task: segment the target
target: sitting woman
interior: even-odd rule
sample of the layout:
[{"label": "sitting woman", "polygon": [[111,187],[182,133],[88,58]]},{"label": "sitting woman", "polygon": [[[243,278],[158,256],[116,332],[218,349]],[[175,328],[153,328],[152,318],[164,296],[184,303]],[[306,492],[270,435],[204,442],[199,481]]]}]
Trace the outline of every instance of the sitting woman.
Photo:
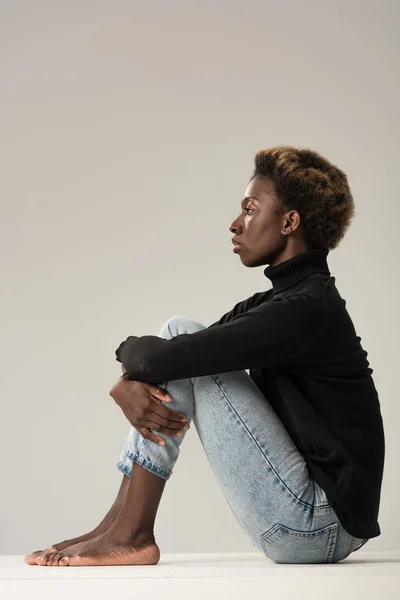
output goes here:
[{"label": "sitting woman", "polygon": [[383,424],[378,396],[367,357],[328,266],[327,255],[342,239],[354,213],[354,203],[345,173],[315,151],[285,145],[261,150],[255,156],[255,167],[241,203],[240,213],[230,225],[235,251],[246,268],[267,265],[263,274],[273,285],[238,303],[209,328],[189,318],[174,316],[163,325],[159,335],[129,336],[115,351],[124,373],[109,392],[132,425],[116,467],[124,474],[115,502],[101,523],[88,534],[53,545],[24,557],[27,564],[54,566],[81,565],[155,565],[161,558],[154,534],[155,518],[166,481],[171,477],[184,435],[193,422],[215,476],[235,517],[256,548],[276,563],[336,563],[381,533],[378,518],[385,449]]}]

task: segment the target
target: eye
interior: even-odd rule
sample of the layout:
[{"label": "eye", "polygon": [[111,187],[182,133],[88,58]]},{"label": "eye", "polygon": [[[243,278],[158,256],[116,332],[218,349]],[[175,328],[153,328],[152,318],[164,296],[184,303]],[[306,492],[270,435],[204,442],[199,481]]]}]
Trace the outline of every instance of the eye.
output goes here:
[{"label": "eye", "polygon": [[254,209],[247,207],[244,208],[245,211],[252,210],[253,212]]}]

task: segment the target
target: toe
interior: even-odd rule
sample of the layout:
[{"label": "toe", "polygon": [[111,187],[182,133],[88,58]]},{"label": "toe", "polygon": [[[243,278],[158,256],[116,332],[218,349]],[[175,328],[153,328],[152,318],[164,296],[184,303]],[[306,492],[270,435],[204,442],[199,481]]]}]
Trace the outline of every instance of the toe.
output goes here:
[{"label": "toe", "polygon": [[49,553],[47,561],[47,566],[52,566],[54,554],[53,552],[51,553]]},{"label": "toe", "polygon": [[68,565],[71,566],[94,566],[98,563],[92,559],[86,557],[84,558],[78,555],[70,557],[68,557]]},{"label": "toe", "polygon": [[68,566],[69,564],[69,557],[67,556],[61,556],[60,560],[59,561],[59,566]]},{"label": "toe", "polygon": [[52,563],[52,566],[59,566],[59,562],[61,557],[61,555],[60,553],[56,553],[54,556]]},{"label": "toe", "polygon": [[48,561],[48,566],[54,566],[56,561],[56,558],[58,554],[58,552],[54,552],[50,554]]},{"label": "toe", "polygon": [[38,564],[42,566],[45,565],[49,565],[49,560],[50,556],[56,552],[57,552],[57,548],[55,545],[51,545],[43,551],[38,555],[36,555],[36,564]]},{"label": "toe", "polygon": [[27,564],[31,565],[35,565],[37,564],[36,561],[37,557],[44,551],[36,551],[32,553],[24,556],[24,560]]},{"label": "toe", "polygon": [[46,552],[41,555],[38,556],[36,560],[37,564],[41,566],[45,566],[47,565],[50,554]]}]

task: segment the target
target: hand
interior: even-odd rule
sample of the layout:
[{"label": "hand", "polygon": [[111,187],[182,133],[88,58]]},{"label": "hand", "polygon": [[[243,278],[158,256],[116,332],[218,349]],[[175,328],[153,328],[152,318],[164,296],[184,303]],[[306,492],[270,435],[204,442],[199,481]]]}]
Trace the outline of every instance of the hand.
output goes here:
[{"label": "hand", "polygon": [[165,440],[151,432],[150,429],[154,429],[163,433],[170,435],[176,435],[177,432],[183,430],[184,425],[187,421],[186,416],[175,411],[161,404],[159,400],[166,402],[171,402],[172,398],[164,389],[158,386],[138,381],[133,381],[122,376],[113,386],[109,394],[121,408],[129,422],[139,431],[143,437],[161,445],[165,445]]}]

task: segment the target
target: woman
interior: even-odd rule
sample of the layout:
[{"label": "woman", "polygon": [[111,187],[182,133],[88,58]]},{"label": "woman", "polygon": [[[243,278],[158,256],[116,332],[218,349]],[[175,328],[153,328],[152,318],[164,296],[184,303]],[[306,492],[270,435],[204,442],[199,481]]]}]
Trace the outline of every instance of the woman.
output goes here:
[{"label": "woman", "polygon": [[117,466],[124,476],[115,502],[102,522],[90,533],[24,557],[27,563],[50,566],[89,565],[157,564],[161,554],[154,536],[154,523],[162,492],[179,454],[183,434],[193,421],[207,456],[232,511],[255,547],[277,563],[334,563],[344,559],[371,538],[380,535],[378,515],[384,460],[384,432],[378,397],[367,358],[327,264],[328,251],[337,247],[354,215],[354,203],[345,174],[321,155],[308,149],[283,146],[260,150],[255,157],[255,167],[241,204],[241,211],[230,227],[235,250],[246,267],[269,265],[264,271],[273,288],[253,294],[207,328],[184,317],[171,317],[156,336],[129,336],[115,351],[124,373],[110,392],[132,425]]}]

